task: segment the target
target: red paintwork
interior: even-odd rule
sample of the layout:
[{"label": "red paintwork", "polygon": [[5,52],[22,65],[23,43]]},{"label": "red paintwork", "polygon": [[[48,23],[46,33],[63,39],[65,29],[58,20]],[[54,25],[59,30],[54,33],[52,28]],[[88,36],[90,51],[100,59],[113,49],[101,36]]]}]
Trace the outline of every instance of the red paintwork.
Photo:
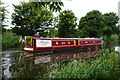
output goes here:
[{"label": "red paintwork", "polygon": [[[101,40],[99,39],[83,39],[77,38],[79,39],[58,39],[60,38],[56,39],[51,39],[45,38],[47,39],[43,38],[37,38],[37,39],[42,40],[51,40],[52,42],[52,47],[36,47],[36,38],[34,38],[35,40],[35,42],[33,47],[33,51],[25,50],[23,51],[27,52],[40,51],[52,50],[63,49],[76,48],[86,47],[95,46],[101,46],[102,44],[101,45]],[[74,40],[79,40],[80,41],[80,45],[74,45]],[[30,48],[32,47],[26,46],[24,47],[26,48]],[[81,45],[81,40],[83,42]],[[58,42],[58,45],[55,43]],[[67,43],[70,42],[70,44]]]}]

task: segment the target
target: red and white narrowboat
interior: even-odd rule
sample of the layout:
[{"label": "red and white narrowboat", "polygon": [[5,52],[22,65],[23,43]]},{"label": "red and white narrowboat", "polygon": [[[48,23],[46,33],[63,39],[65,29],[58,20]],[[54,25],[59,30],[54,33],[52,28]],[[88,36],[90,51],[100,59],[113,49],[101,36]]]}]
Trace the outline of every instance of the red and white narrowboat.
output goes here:
[{"label": "red and white narrowboat", "polygon": [[24,50],[25,52],[34,53],[41,53],[39,54],[48,53],[59,52],[68,51],[66,52],[71,51],[82,51],[91,50],[95,50],[96,46],[98,49],[101,49],[102,44],[103,46],[102,38],[33,38],[32,36],[31,41],[31,45],[25,45]]}]

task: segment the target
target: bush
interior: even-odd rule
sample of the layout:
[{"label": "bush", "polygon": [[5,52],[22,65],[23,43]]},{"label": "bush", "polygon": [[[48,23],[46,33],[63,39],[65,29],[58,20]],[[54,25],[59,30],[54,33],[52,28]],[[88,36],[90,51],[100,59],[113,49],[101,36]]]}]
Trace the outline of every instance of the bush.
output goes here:
[{"label": "bush", "polygon": [[20,45],[19,40],[20,36],[14,36],[16,35],[10,32],[5,32],[7,33],[2,34],[2,49],[11,48],[16,48],[20,47]]},{"label": "bush", "polygon": [[76,60],[72,62],[67,64],[68,65],[65,65],[60,68],[57,68],[59,69],[52,71],[55,72],[51,74],[52,76],[50,77],[55,78],[95,78],[93,79],[98,78],[117,78],[115,79],[119,78],[119,72],[120,74],[119,67],[119,54],[115,52],[110,53],[109,50],[106,50],[104,54],[100,55],[102,56],[95,59],[90,59],[86,61],[87,60],[81,60],[81,59],[78,61],[76,61]]},{"label": "bush", "polygon": [[119,47],[120,45],[120,34],[118,34],[119,42]]},{"label": "bush", "polygon": [[115,46],[118,46],[119,44],[119,39],[117,34],[113,34],[109,37],[104,36],[103,38],[105,45],[105,47],[111,50],[113,50]]}]

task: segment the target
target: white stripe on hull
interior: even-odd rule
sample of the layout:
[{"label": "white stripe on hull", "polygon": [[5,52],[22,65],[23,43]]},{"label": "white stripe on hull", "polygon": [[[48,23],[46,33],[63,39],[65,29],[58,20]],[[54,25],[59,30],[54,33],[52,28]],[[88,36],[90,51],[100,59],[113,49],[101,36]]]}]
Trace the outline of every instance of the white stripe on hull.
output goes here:
[{"label": "white stripe on hull", "polygon": [[24,48],[24,50],[34,51],[33,50],[33,48]]}]

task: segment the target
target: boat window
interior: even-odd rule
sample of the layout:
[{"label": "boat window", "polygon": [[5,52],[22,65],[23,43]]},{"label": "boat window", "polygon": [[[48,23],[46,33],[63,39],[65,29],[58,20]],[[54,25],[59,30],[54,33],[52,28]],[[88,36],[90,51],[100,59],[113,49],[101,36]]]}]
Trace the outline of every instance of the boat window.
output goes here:
[{"label": "boat window", "polygon": [[55,43],[58,45],[58,42]]},{"label": "boat window", "polygon": [[90,42],[91,44],[91,41]]},{"label": "boat window", "polygon": [[83,44],[83,41],[81,41],[81,44]]},{"label": "boat window", "polygon": [[70,42],[67,43],[70,44]]}]

